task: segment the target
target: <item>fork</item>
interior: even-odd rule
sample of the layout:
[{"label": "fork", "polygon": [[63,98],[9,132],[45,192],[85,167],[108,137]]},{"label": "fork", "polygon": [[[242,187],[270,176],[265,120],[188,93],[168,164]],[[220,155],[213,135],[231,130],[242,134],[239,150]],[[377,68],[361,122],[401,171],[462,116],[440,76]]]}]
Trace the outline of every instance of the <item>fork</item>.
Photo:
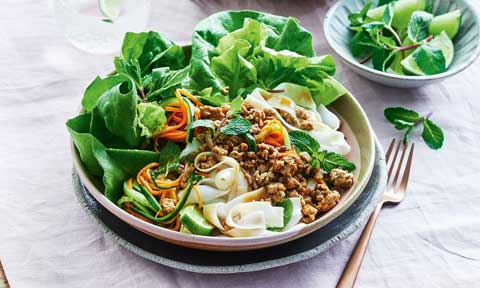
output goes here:
[{"label": "fork", "polygon": [[[405,195],[411,168],[414,149],[414,145],[412,142],[408,155],[408,159],[405,165],[403,164],[406,153],[409,149],[409,145],[403,145],[401,141],[394,139],[391,142],[386,154],[386,161],[389,168],[387,176],[387,186],[384,193],[382,201],[378,204],[369,219],[362,233],[346,267],[337,285],[337,288],[347,288],[354,287],[357,276],[362,262],[379,213],[384,204],[397,204],[401,202]],[[402,146],[403,147],[400,159],[397,164],[397,157]],[[392,161],[390,161],[390,157],[395,147],[396,146]],[[401,174],[403,175],[399,186],[397,183]],[[394,170],[396,168],[393,178],[391,177]],[[398,145],[395,145],[397,141]]]}]

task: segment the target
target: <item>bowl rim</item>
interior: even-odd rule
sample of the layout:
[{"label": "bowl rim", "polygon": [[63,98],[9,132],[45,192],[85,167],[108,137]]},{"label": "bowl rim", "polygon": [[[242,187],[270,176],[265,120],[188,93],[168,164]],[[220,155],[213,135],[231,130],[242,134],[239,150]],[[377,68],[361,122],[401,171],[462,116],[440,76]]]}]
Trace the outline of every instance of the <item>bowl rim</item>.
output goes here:
[{"label": "bowl rim", "polygon": [[[396,80],[407,80],[417,82],[447,78],[464,70],[472,64],[480,55],[480,37],[477,37],[477,45],[475,51],[468,59],[468,60],[453,68],[439,74],[420,76],[398,75],[377,70],[362,64],[353,61],[337,50],[337,45],[330,34],[330,24],[332,17],[336,10],[347,2],[353,0],[340,0],[329,9],[323,21],[323,30],[327,42],[336,55],[340,57],[343,62],[354,66],[373,75],[377,75]],[[467,0],[460,0],[465,5],[464,10],[469,10],[477,20],[476,25],[480,34],[480,25],[477,10],[473,7],[470,4]],[[452,0],[457,2],[458,0]]]},{"label": "bowl rim", "polygon": [[[215,237],[181,233],[159,226],[148,223],[131,215],[119,207],[105,196],[96,186],[91,180],[90,176],[80,158],[78,151],[74,145],[72,137],[70,135],[70,148],[75,168],[81,180],[93,196],[102,206],[127,224],[144,233],[152,235],[152,231],[156,232],[153,236],[179,245],[186,246],[190,244],[197,245],[205,245],[205,247],[198,246],[199,249],[208,249],[213,250],[226,249],[226,251],[233,251],[237,248],[243,250],[256,249],[280,244],[291,241],[311,233],[317,230],[335,219],[347,210],[364,190],[371,176],[375,162],[375,144],[374,133],[366,113],[356,98],[349,91],[341,97],[349,97],[352,104],[357,107],[359,114],[366,124],[368,133],[367,137],[370,150],[370,156],[366,162],[360,164],[366,168],[366,173],[356,189],[356,193],[347,198],[343,205],[337,209],[335,213],[325,215],[311,223],[297,226],[284,232],[268,235],[249,237]],[[318,222],[321,218],[323,222]]]}]

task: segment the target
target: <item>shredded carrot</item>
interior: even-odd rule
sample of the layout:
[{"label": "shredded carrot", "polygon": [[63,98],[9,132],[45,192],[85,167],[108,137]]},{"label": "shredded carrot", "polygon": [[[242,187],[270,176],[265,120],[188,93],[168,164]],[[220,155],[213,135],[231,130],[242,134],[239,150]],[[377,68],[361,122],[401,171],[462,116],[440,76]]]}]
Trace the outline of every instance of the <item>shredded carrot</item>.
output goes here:
[{"label": "shredded carrot", "polygon": [[173,221],[171,221],[172,224],[174,220],[175,222],[175,226],[170,228],[167,228],[175,231],[179,231],[180,229],[181,224],[180,221],[180,215],[177,215],[174,219],[173,217]]},{"label": "shredded carrot", "polygon": [[200,109],[198,107],[194,107],[194,112],[195,118],[197,121],[200,117]]},{"label": "shredded carrot", "polygon": [[155,180],[155,183],[159,186],[166,188],[172,188],[178,186],[180,182],[180,178],[175,179],[177,180],[162,181],[164,180]]},{"label": "shredded carrot", "polygon": [[186,96],[189,99],[196,105],[199,106],[203,106],[203,103],[202,103],[194,96],[186,90],[184,89],[178,89],[182,95]]},{"label": "shredded carrot", "polygon": [[177,107],[170,104],[171,105],[167,105],[164,109],[165,111],[170,112],[180,112],[182,111],[180,107]]},{"label": "shredded carrot", "polygon": [[275,146],[282,146],[283,144],[283,134],[279,131],[272,131],[264,138],[264,142],[270,145]]}]

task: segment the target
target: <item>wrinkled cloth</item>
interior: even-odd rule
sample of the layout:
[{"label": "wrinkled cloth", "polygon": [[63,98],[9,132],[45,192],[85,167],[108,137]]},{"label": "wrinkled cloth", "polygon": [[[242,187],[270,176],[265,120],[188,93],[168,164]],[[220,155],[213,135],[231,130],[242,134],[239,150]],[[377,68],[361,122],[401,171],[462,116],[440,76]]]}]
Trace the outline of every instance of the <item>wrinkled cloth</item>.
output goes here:
[{"label": "wrinkled cloth", "polygon": [[[116,244],[104,234],[82,209],[75,199],[71,182],[71,161],[69,138],[64,122],[77,113],[84,88],[98,74],[105,74],[113,68],[111,55],[92,55],[79,51],[69,44],[56,24],[48,1],[5,0],[0,11],[0,134],[0,177],[2,185],[0,197],[0,258],[12,287],[257,287],[334,287],[359,237],[359,232],[313,259],[265,271],[231,275],[204,275],[175,270],[139,257]],[[477,182],[480,178],[480,60],[465,71],[440,83],[417,89],[399,89],[386,87],[361,78],[338,61],[337,77],[358,99],[365,109],[380,140],[386,146],[393,137],[401,137],[400,133],[384,120],[383,109],[387,106],[406,106],[423,113],[434,111],[432,119],[444,129],[446,140],[444,147],[438,151],[430,150],[420,139],[420,132],[416,131],[412,137],[417,143],[408,195],[399,206],[382,210],[358,277],[357,287],[478,287],[480,279],[480,189]],[[317,54],[333,53],[324,39],[322,28],[324,15],[335,1],[163,1],[154,1],[149,28],[159,31],[175,41],[189,40],[195,23],[209,14],[226,9],[256,9],[276,14],[296,16],[306,28],[313,32]]]}]

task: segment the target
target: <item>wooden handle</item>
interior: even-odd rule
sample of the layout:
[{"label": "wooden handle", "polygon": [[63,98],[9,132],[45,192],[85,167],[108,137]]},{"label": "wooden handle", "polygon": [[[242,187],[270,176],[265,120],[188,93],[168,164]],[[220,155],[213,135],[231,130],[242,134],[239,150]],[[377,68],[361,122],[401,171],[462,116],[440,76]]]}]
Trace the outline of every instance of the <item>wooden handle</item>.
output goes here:
[{"label": "wooden handle", "polygon": [[349,288],[354,287],[355,282],[368,245],[378,214],[382,207],[383,203],[380,203],[376,208],[370,217],[363,231],[353,252],[347,265],[344,270],[342,275],[337,285],[337,288]]}]

